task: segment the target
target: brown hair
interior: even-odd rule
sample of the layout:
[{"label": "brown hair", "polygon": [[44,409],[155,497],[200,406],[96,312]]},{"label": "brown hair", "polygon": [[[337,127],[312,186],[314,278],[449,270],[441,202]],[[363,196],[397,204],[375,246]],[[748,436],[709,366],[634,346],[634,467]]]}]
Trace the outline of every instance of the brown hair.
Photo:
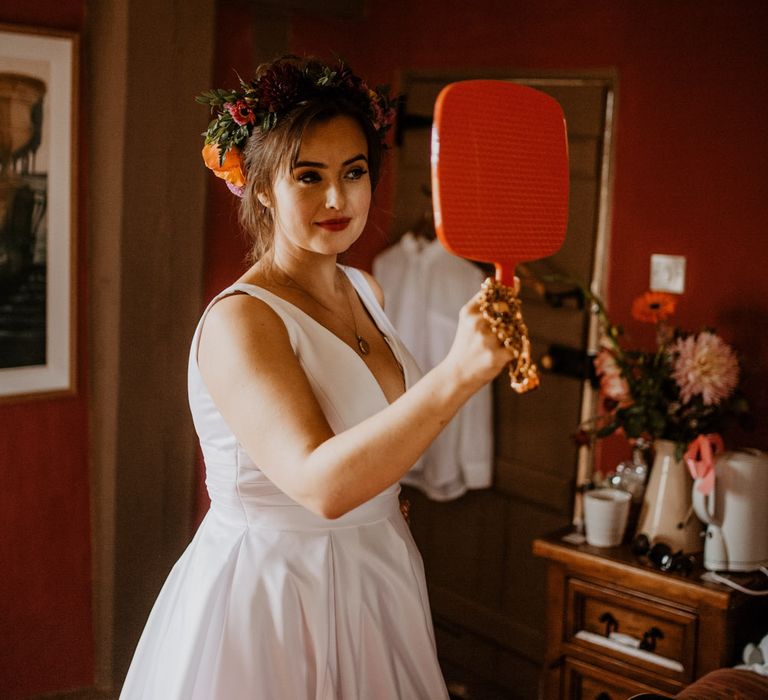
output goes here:
[{"label": "brown hair", "polygon": [[370,120],[359,107],[343,96],[324,93],[316,97],[306,100],[281,117],[277,124],[266,132],[255,127],[244,148],[244,159],[246,171],[246,184],[240,207],[240,221],[251,242],[249,261],[254,263],[270,250],[273,242],[274,226],[271,209],[264,206],[258,199],[257,194],[263,193],[272,198],[272,185],[279,173],[297,161],[303,136],[310,125],[325,122],[337,116],[348,116],[356,120],[365,135],[368,148],[368,167],[372,191],[379,181],[384,147]]}]

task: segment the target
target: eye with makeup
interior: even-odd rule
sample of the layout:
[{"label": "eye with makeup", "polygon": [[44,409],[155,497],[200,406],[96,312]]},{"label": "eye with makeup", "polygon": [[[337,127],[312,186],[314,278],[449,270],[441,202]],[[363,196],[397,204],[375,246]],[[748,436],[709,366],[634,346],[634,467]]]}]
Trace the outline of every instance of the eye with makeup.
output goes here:
[{"label": "eye with makeup", "polygon": [[297,182],[307,185],[314,184],[320,181],[321,177],[319,173],[315,171],[310,170],[294,174],[294,177]]},{"label": "eye with makeup", "polygon": [[358,180],[364,177],[368,173],[367,169],[361,166],[357,166],[350,169],[345,175],[346,179],[353,180]]}]

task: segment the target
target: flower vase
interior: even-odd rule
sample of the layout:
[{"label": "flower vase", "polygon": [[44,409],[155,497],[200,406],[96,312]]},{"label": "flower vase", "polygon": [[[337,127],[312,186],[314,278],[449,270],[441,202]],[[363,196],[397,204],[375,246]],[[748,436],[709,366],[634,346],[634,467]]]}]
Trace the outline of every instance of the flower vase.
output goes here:
[{"label": "flower vase", "polygon": [[693,511],[691,493],[693,480],[682,459],[676,459],[676,442],[658,438],[654,443],[655,456],[639,517],[638,534],[645,534],[652,543],[663,542],[676,551],[681,550],[688,553],[701,551],[703,547],[701,534],[703,527]]}]

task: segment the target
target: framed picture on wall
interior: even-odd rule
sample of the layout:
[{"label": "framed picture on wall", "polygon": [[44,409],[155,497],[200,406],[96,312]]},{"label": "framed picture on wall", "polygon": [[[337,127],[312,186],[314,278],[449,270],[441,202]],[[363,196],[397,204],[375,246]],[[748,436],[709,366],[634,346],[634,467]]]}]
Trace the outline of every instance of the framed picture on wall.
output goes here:
[{"label": "framed picture on wall", "polygon": [[0,24],[0,401],[75,393],[76,229],[78,63],[79,41],[75,33]]}]

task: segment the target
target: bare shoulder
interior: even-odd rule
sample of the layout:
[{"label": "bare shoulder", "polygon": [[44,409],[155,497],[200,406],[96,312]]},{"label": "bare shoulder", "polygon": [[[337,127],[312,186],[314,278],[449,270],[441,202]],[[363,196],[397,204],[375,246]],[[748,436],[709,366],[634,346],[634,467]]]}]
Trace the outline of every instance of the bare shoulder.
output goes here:
[{"label": "bare shoulder", "polygon": [[277,312],[266,302],[247,294],[237,293],[221,298],[209,310],[202,327],[198,352],[198,365],[205,381],[216,396],[216,386],[232,388],[245,377],[257,377],[262,379],[276,369],[278,373],[288,364],[296,362],[287,328]]},{"label": "bare shoulder", "polygon": [[381,286],[375,278],[371,274],[364,270],[359,270],[363,275],[370,286],[381,307],[384,308],[384,295]]},{"label": "bare shoulder", "polygon": [[201,346],[205,344],[217,344],[227,341],[237,343],[247,341],[256,333],[261,339],[260,345],[265,341],[289,342],[287,330],[281,318],[268,303],[244,293],[234,293],[219,300],[209,310],[201,331]]}]

